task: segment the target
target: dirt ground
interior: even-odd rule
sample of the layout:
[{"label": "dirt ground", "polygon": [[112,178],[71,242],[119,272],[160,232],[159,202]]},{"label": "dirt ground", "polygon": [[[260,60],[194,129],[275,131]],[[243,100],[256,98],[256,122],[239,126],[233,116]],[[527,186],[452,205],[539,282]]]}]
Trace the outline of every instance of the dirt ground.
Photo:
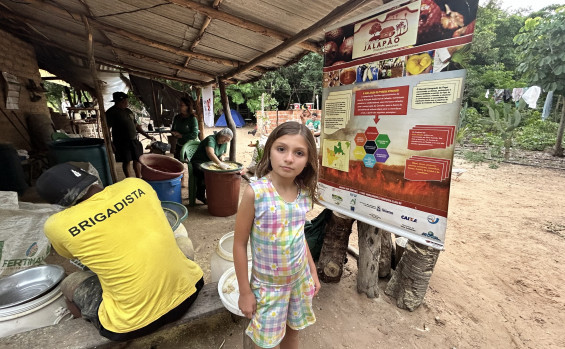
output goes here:
[{"label": "dirt ground", "polygon": [[[323,285],[314,303],[318,323],[300,332],[301,348],[565,348],[565,256],[565,217],[563,187],[565,180],[565,171],[503,163],[495,170],[486,165],[477,165],[455,158],[454,168],[466,170],[452,183],[445,251],[440,254],[423,304],[413,312],[397,308],[393,299],[383,294],[388,279],[381,279],[379,298],[370,299],[356,291],[357,266],[354,258],[349,255],[341,282]],[[169,348],[242,348],[242,330],[248,322],[244,319],[223,314],[194,324],[173,333],[162,333],[160,344],[156,342],[152,347]],[[210,259],[220,238],[234,228],[235,216],[222,218],[208,215],[206,206],[198,204],[189,208],[189,215],[185,225],[196,249],[196,261],[204,268],[206,281],[210,280]],[[245,127],[237,131],[238,161],[248,165],[254,149],[246,145],[258,138],[247,133],[253,128]],[[349,245],[357,246],[356,224]],[[314,218],[323,208],[315,207],[308,218]]]}]

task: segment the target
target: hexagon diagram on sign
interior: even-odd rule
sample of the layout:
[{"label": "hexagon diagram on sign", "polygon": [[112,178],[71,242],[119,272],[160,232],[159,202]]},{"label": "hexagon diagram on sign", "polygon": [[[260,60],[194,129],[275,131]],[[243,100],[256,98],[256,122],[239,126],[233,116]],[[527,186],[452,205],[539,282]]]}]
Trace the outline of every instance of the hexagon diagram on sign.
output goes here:
[{"label": "hexagon diagram on sign", "polygon": [[374,154],[375,160],[376,158],[376,162],[383,163],[389,158],[389,155],[386,149],[382,149],[378,148]]},{"label": "hexagon diagram on sign", "polygon": [[363,146],[367,140],[367,139],[364,133],[357,133],[354,139],[357,146]]},{"label": "hexagon diagram on sign", "polygon": [[387,134],[380,134],[376,139],[376,142],[378,149],[387,148],[390,143],[390,140]]},{"label": "hexagon diagram on sign", "polygon": [[375,157],[371,154],[367,154],[363,159],[363,160],[365,167],[372,168],[373,168],[376,162]]},{"label": "hexagon diagram on sign", "polygon": [[353,152],[354,158],[358,160],[362,160],[366,154],[365,149],[361,146],[356,146]]},{"label": "hexagon diagram on sign", "polygon": [[367,141],[364,146],[364,149],[367,154],[372,154],[376,151],[377,147],[375,141]]},{"label": "hexagon diagram on sign", "polygon": [[368,127],[365,132],[366,139],[369,141],[373,141],[378,137],[379,133],[376,127]]}]

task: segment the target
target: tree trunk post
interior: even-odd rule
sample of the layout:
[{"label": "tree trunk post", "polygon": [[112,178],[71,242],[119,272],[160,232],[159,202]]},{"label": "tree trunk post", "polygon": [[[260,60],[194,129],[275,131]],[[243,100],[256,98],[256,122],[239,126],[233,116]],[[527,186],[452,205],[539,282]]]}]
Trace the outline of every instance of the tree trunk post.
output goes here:
[{"label": "tree trunk post", "polygon": [[386,294],[396,299],[396,304],[399,308],[413,311],[420,306],[426,293],[433,270],[438,258],[440,251],[424,245],[409,241],[403,254],[402,258],[394,271],[385,291]]},{"label": "tree trunk post", "polygon": [[379,261],[378,271],[378,275],[381,279],[389,276],[391,272],[392,261],[393,247],[391,233],[382,229],[378,229],[380,230],[381,245],[381,253]]},{"label": "tree trunk post", "polygon": [[343,266],[346,256],[349,238],[352,231],[352,227],[354,219],[332,211],[332,215],[326,225],[324,242],[321,251],[317,269],[318,275],[321,281],[328,283],[335,283],[339,282],[343,271]]},{"label": "tree trunk post", "polygon": [[563,151],[563,147],[562,145],[564,132],[565,130],[565,103],[562,109],[561,118],[559,128],[557,134],[555,150],[554,151],[553,156],[562,157],[564,156]]},{"label": "tree trunk post", "polygon": [[229,104],[229,100],[226,91],[225,83],[222,79],[218,79],[218,83],[220,91],[222,105],[223,107],[227,125],[231,129],[233,133],[233,137],[231,141],[230,146],[229,161],[236,161],[236,126],[231,115],[231,110]]},{"label": "tree trunk post", "polygon": [[382,241],[380,234],[381,230],[364,222],[357,221],[359,252],[359,257],[357,263],[358,268],[357,285],[357,289],[358,293],[365,293],[368,298],[379,298],[378,286],[379,266],[380,262]]}]

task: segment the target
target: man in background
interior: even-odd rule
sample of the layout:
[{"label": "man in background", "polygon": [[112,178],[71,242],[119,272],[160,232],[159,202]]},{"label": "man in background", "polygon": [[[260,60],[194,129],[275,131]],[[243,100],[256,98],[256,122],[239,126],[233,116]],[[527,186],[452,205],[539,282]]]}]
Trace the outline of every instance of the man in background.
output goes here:
[{"label": "man in background", "polygon": [[130,177],[130,163],[133,163],[133,167],[136,178],[141,178],[141,165],[138,158],[143,154],[143,148],[141,143],[137,138],[138,131],[147,138],[152,140],[156,140],[144,131],[139,121],[128,107],[128,95],[122,92],[113,92],[113,98],[114,106],[110,107],[106,112],[106,117],[108,126],[111,130],[113,145],[117,162],[122,162],[123,171],[126,177]]}]

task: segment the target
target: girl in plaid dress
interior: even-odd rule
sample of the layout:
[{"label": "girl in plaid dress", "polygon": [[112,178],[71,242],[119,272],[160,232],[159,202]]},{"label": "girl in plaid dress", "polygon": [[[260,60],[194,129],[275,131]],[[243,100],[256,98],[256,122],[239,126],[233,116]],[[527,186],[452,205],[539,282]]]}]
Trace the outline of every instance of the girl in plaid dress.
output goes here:
[{"label": "girl in plaid dress", "polygon": [[[316,194],[318,165],[316,144],[311,132],[306,126],[296,122],[286,122],[274,129],[265,145],[263,157],[257,166],[257,175],[260,179],[250,184],[245,190],[237,213],[233,251],[235,268],[240,292],[239,308],[251,321],[246,331],[258,348],[290,348],[298,348],[298,331],[314,323],[315,319],[312,307],[312,298],[318,293],[320,286],[315,265],[307,245],[304,233],[306,214],[317,200]],[[248,272],[247,244],[250,239],[253,261],[250,282]]]}]

